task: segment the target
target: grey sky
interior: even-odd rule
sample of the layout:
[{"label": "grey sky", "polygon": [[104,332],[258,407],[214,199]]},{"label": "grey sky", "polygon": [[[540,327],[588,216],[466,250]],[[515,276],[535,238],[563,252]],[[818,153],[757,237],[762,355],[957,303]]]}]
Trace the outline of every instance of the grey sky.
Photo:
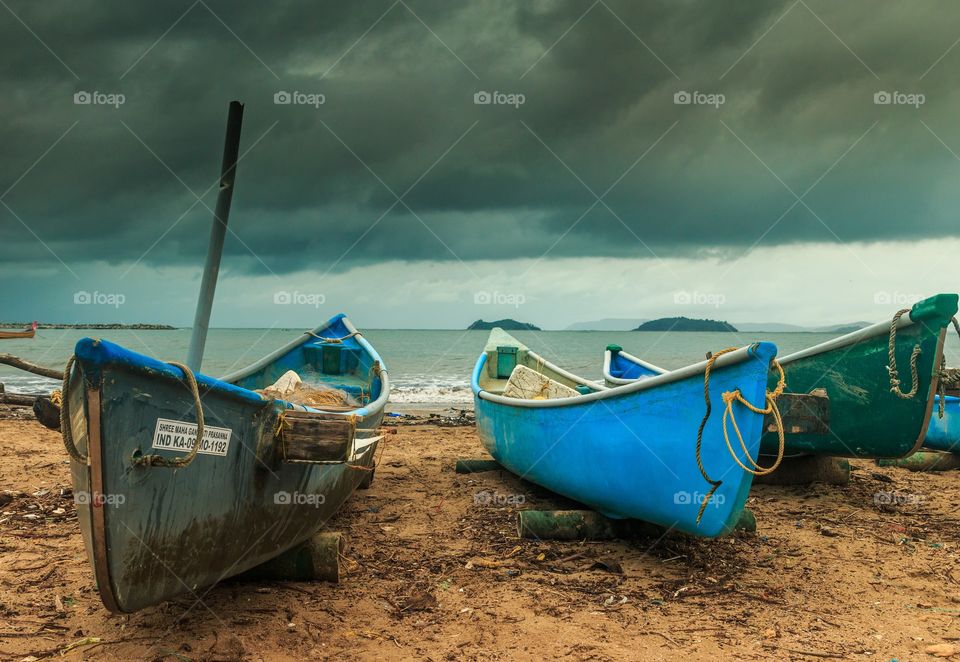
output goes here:
[{"label": "grey sky", "polygon": [[[955,79],[960,60],[955,3],[878,4],[865,2],[486,2],[228,3],[203,0],[142,7],[125,2],[9,2],[0,12],[2,102],[0,106],[0,266],[5,283],[29,283],[30,297],[9,286],[0,295],[3,318],[82,322],[118,318],[188,324],[211,217],[227,102],[234,97],[246,102],[241,161],[215,324],[299,326],[343,308],[371,326],[459,327],[475,318],[510,315],[510,307],[473,304],[478,291],[523,295],[524,305],[511,314],[548,327],[599,317],[649,317],[679,313],[672,303],[675,292],[726,293],[719,311],[688,311],[728,319],[819,323],[888,317],[874,302],[876,291],[909,295],[956,289],[956,180],[960,167]],[[322,308],[274,305],[274,292],[322,292]],[[74,305],[77,291],[123,293],[123,308]],[[74,103],[75,92],[125,95],[120,106]],[[520,106],[474,103],[480,91],[524,95]],[[273,103],[280,91],[325,95],[322,105]],[[684,91],[705,103],[675,104]],[[893,103],[874,102],[885,91]]]}]

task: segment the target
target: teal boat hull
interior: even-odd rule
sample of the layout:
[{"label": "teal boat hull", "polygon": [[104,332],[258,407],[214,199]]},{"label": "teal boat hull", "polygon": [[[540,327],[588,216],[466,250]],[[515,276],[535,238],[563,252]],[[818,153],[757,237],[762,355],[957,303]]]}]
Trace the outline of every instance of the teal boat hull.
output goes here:
[{"label": "teal boat hull", "polygon": [[[903,399],[892,392],[888,370],[889,322],[883,322],[784,357],[780,361],[786,375],[787,392],[809,393],[820,388],[829,397],[829,428],[826,434],[787,431],[785,440],[786,452],[791,455],[813,454],[870,459],[903,457],[919,450],[931,424],[946,327],[957,311],[957,294],[941,294],[918,302],[899,322],[895,346],[895,354],[901,382],[899,388],[906,393],[911,387],[910,358],[915,346],[919,348],[917,363],[918,382],[915,395]],[[605,378],[609,384],[620,384],[666,371],[622,352],[608,349],[605,359]],[[777,435],[768,432],[762,440],[762,451],[768,455],[777,451]]]}]

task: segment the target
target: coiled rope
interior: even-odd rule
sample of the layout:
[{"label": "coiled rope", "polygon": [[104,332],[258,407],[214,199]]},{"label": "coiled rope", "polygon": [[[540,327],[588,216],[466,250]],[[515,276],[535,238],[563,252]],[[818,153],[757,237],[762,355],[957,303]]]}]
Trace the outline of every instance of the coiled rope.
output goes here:
[{"label": "coiled rope", "polygon": [[75,361],[75,356],[71,356],[66,365],[64,372],[61,390],[61,398],[62,402],[60,420],[62,437],[65,449],[71,458],[78,463],[85,465],[88,463],[88,457],[80,453],[75,444],[72,433],[72,418],[70,412],[69,397],[69,393],[71,374]]},{"label": "coiled rope", "polygon": [[201,445],[204,432],[204,416],[197,382],[194,374],[190,368],[183,364],[169,360],[168,364],[180,369],[193,397],[197,424],[197,428],[193,448],[184,456],[173,458],[169,458],[157,455],[144,455],[133,460],[135,466],[178,468],[183,468],[187,466],[195,459]]},{"label": "coiled rope", "polygon": [[[779,375],[777,387],[771,392],[767,392],[765,397],[766,407],[762,409],[755,406],[744,398],[739,388],[722,393],[722,399],[725,405],[722,421],[722,427],[725,443],[731,456],[740,468],[755,476],[766,475],[776,470],[780,465],[784,456],[785,442],[782,418],[775,400],[782,394],[786,386],[785,375],[781,365],[774,358],[771,363],[777,370]],[[762,467],[751,456],[747,448],[733,411],[733,402],[739,402],[756,414],[773,416],[778,435],[778,452],[775,462],[769,467]],[[701,474],[711,487],[702,502],[696,520],[699,525],[707,505],[723,481],[710,478],[703,465],[702,458],[702,438],[704,429],[712,410],[712,406],[709,392],[710,376],[715,361],[721,356],[736,350],[736,347],[729,347],[713,354],[708,358],[704,378],[704,395],[706,411],[698,429],[696,447],[696,461]],[[731,422],[745,456],[752,467],[743,463],[730,442],[728,431],[728,420]]]},{"label": "coiled rope", "polygon": [[[910,312],[910,309],[902,309],[897,312],[892,319],[889,336],[888,351],[889,363],[887,367],[890,381],[890,391],[902,399],[911,399],[916,395],[919,385],[917,366],[917,359],[921,351],[919,344],[914,345],[910,359],[912,387],[908,393],[901,392],[900,383],[895,354],[897,328],[900,317],[904,314]],[[957,331],[960,332],[960,326]]]}]

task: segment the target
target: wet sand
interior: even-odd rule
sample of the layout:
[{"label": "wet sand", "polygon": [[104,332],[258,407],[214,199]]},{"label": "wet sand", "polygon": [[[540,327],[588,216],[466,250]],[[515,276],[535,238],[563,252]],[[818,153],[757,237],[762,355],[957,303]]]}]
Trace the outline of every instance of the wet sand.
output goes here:
[{"label": "wet sand", "polygon": [[713,541],[678,537],[590,543],[531,542],[516,538],[515,519],[517,509],[569,507],[571,503],[502,471],[462,476],[453,472],[454,458],[484,456],[473,427],[403,423],[386,440],[372,488],[357,493],[329,526],[348,535],[348,573],[341,583],[224,584],[127,616],[110,615],[99,602],[83,548],[72,498],[60,494],[71,487],[67,461],[59,436],[36,423],[25,409],[19,419],[8,408],[0,413],[0,659],[54,658],[124,660],[301,660],[306,658],[467,660],[558,659],[580,660],[843,659],[934,659],[924,651],[932,645],[960,647],[960,572],[958,568],[960,477],[957,473],[917,474],[857,461],[849,486],[755,487],[748,504],[758,518],[758,531]]}]

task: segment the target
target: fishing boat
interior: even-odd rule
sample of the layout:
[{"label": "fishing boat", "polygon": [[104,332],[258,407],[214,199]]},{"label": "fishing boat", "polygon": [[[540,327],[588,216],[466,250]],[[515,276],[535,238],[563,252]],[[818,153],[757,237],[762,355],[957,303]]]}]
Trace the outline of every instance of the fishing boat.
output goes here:
[{"label": "fishing boat", "polygon": [[[472,373],[477,429],[482,442],[494,459],[517,475],[617,519],[633,518],[709,538],[729,532],[739,519],[752,482],[754,464],[763,427],[768,373],[776,353],[775,345],[765,342],[715,354],[711,359],[665,374],[611,388],[576,376],[541,357],[501,329],[493,329]],[[740,430],[742,448],[736,452],[724,441],[724,427],[732,416]],[[726,404],[723,393],[739,393]]]},{"label": "fishing boat", "polygon": [[[826,434],[787,430],[785,436],[787,455],[815,454],[867,458],[894,458],[912,454],[923,445],[928,429],[938,423],[932,419],[943,356],[943,345],[947,326],[957,311],[958,295],[940,294],[915,303],[908,311],[899,311],[891,321],[881,322],[783,357],[779,361],[785,372],[788,392],[805,394],[821,388],[829,400],[829,428]],[[618,345],[607,346],[604,359],[604,375],[607,385],[621,385],[659,377],[668,371],[625,352]],[[764,434],[761,449],[764,454],[775,452],[777,441],[775,434]]]},{"label": "fishing boat", "polygon": [[[945,395],[938,395],[923,446],[928,449],[960,453],[960,397]],[[940,413],[940,398],[943,398],[942,417]]]},{"label": "fishing boat", "polygon": [[21,331],[14,331],[0,330],[0,339],[16,339],[20,338],[25,339],[34,338],[37,327],[37,323],[35,320],[32,325]]},{"label": "fishing boat", "polygon": [[[327,522],[356,488],[371,481],[380,425],[390,386],[382,359],[345,316],[338,315],[246,368],[218,379],[193,372],[184,365],[159,361],[107,341],[85,338],[77,343],[63,391],[64,440],[71,457],[72,478],[81,530],[103,604],[113,612],[132,612],[186,592],[200,599],[199,589],[256,566],[307,539]],[[292,369],[314,393],[340,393],[340,404],[310,406],[272,397],[264,391]]]}]

